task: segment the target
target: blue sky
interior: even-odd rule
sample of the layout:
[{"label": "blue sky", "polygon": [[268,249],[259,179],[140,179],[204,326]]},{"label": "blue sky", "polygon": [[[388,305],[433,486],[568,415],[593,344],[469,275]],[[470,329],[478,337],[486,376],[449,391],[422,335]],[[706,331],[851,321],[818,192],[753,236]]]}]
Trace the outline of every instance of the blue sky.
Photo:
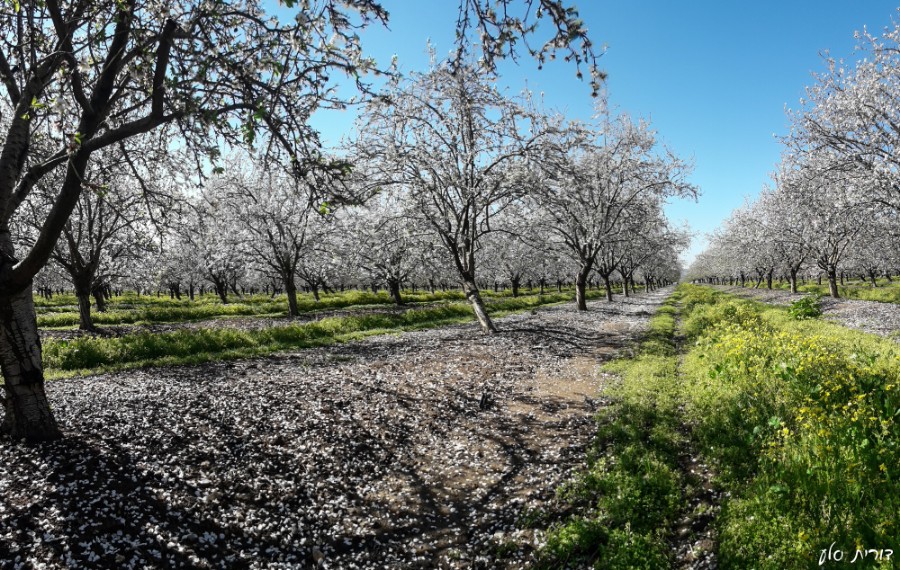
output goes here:
[{"label": "blue sky", "polygon": [[[852,59],[856,42],[852,33],[865,27],[879,32],[897,16],[897,3],[878,0],[813,1],[797,0],[742,2],[719,1],[621,0],[617,2],[580,0],[575,2],[595,44],[608,46],[600,64],[608,74],[606,89],[612,109],[650,119],[661,139],[681,156],[694,159],[695,169],[691,179],[703,192],[698,202],[674,201],[666,210],[673,222],[687,221],[697,234],[713,230],[736,207],[759,192],[779,158],[780,146],[774,135],[788,131],[785,106],[796,107],[805,87],[813,82],[812,73],[825,69],[820,53],[828,49],[833,56]],[[419,70],[427,67],[426,41],[430,39],[440,55],[451,50],[458,0],[383,0],[391,15],[390,30],[376,27],[361,33],[364,50],[385,65],[395,53],[403,70]],[[574,65],[554,62],[539,71],[535,62],[524,56],[518,64],[504,63],[501,67],[501,84],[518,93],[526,84],[534,93],[544,92],[546,105],[565,111],[570,116],[589,120],[594,108],[588,85],[575,78]],[[314,121],[329,146],[352,132],[354,112],[323,114]],[[689,262],[704,246],[699,236],[685,257]]]}]

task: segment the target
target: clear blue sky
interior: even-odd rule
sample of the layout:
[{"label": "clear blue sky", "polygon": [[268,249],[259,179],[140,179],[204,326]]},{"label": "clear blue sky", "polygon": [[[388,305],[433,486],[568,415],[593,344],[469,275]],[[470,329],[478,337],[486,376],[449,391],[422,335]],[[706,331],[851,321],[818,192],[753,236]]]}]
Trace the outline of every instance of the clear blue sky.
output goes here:
[{"label": "clear blue sky", "polygon": [[[812,84],[812,73],[825,70],[820,51],[829,50],[833,56],[853,59],[854,30],[880,31],[896,17],[898,3],[879,0],[790,0],[753,2],[645,0],[596,1],[575,0],[595,44],[608,46],[600,64],[609,75],[606,87],[611,107],[618,111],[650,118],[661,139],[683,157],[692,157],[696,166],[692,180],[703,192],[698,202],[676,201],[666,209],[672,221],[687,221],[696,233],[711,232],[745,197],[757,195],[779,158],[780,146],[773,135],[787,132],[785,106],[796,107],[806,85]],[[426,42],[429,38],[440,54],[451,50],[458,0],[383,0],[391,15],[390,30],[372,28],[361,35],[365,50],[385,66],[396,53],[402,70],[419,70],[427,67]],[[575,78],[574,65],[556,62],[539,71],[534,61],[524,56],[518,64],[503,63],[501,83],[516,93],[526,85],[535,93],[544,91],[546,105],[565,111],[569,116],[589,119],[594,109],[588,85]],[[352,132],[354,112],[324,114],[314,121],[329,146]],[[704,246],[699,236],[686,257],[689,262]]]}]

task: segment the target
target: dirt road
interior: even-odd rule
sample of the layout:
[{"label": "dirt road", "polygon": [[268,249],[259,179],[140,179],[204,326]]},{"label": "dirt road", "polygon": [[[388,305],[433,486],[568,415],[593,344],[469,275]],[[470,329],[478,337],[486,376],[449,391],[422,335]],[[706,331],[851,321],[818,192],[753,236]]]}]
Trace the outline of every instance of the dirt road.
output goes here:
[{"label": "dirt road", "polygon": [[592,302],[589,313],[578,313],[568,305],[500,319],[501,335],[482,336],[472,324],[372,338],[357,342],[248,361],[129,372],[54,382],[47,389],[67,437],[62,441],[38,446],[0,442],[0,560],[59,567],[334,568],[526,568],[543,534],[526,526],[530,520],[544,524],[557,508],[554,489],[582,464],[595,428],[593,416],[604,379],[596,365],[632,343],[669,290],[613,302]]}]

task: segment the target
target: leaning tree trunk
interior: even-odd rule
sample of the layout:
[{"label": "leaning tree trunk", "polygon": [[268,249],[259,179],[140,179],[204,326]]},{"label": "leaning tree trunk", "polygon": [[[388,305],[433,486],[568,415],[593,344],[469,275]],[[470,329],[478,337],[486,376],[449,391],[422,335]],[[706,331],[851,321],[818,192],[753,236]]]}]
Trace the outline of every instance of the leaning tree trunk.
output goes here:
[{"label": "leaning tree trunk", "polygon": [[51,440],[62,436],[51,409],[45,393],[41,354],[41,347],[30,285],[18,293],[7,296],[0,296],[0,366],[4,380],[4,397],[5,417],[0,428],[15,439],[23,438],[30,441]]},{"label": "leaning tree trunk", "polygon": [[[288,302],[289,314],[292,317],[299,316],[299,311],[297,299],[297,293],[296,284],[293,277],[293,271],[291,273],[283,277],[283,281]],[[273,288],[273,294],[274,292],[274,286]]]},{"label": "leaning tree trunk", "polygon": [[837,281],[837,276],[836,269],[833,268],[828,270],[827,274],[828,278],[830,295],[834,298],[840,298]]},{"label": "leaning tree trunk", "polygon": [[499,332],[488,314],[485,306],[474,278],[467,277],[463,279],[463,290],[468,300],[472,306],[474,313],[482,329],[485,334],[493,334]]}]

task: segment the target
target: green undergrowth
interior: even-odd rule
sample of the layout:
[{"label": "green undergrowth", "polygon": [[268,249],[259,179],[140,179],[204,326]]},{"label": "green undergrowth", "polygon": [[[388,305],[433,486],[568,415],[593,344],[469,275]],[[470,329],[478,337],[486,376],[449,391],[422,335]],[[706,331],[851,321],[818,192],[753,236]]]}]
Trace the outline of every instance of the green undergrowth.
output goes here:
[{"label": "green undergrowth", "polygon": [[613,401],[598,414],[598,430],[586,469],[557,491],[574,512],[567,520],[551,527],[539,566],[543,568],[586,567],[609,569],[657,569],[669,566],[668,535],[681,508],[683,481],[678,467],[679,451],[683,447],[677,378],[678,359],[674,338],[680,293],[675,292],[651,319],[648,332],[634,357],[616,360],[603,367],[617,378],[604,393]]},{"label": "green undergrowth", "polygon": [[[99,326],[134,324],[155,324],[189,322],[219,318],[265,316],[284,317],[288,315],[286,296],[250,295],[241,297],[233,296],[228,304],[222,304],[218,296],[210,294],[197,295],[193,302],[185,296],[181,299],[172,299],[167,296],[138,295],[129,292],[108,301],[107,311],[102,312],[92,311],[92,321]],[[321,295],[318,302],[309,294],[298,294],[298,309],[303,315],[339,309],[390,306],[395,304],[387,292],[372,293],[368,291],[349,290]],[[36,296],[35,301],[39,328],[75,328],[79,323],[77,300],[72,294],[64,294],[48,299]],[[457,290],[429,292],[420,290],[416,292],[406,291],[401,295],[406,305],[439,305],[466,300],[463,293]],[[522,288],[519,297],[512,297],[511,290],[483,291],[482,296],[488,304],[501,304],[507,300],[539,296],[539,290]],[[558,292],[546,292],[542,297],[553,298],[561,294],[572,296],[573,292],[568,289]],[[590,291],[589,299],[602,296],[598,290]]]},{"label": "green undergrowth", "polygon": [[[722,491],[720,509],[714,523],[717,533],[716,556],[720,569],[790,569],[827,567],[893,568],[892,550],[900,553],[900,349],[894,341],[814,318],[812,306],[798,310],[741,299],[707,287],[682,285],[651,321],[651,330],[635,356],[605,365],[619,379],[605,392],[613,401],[599,416],[598,436],[586,470],[559,491],[572,507],[569,519],[550,528],[542,567],[661,568],[672,565],[667,542],[690,488],[678,465],[678,449],[697,449],[716,475],[715,486]],[[676,313],[680,314],[680,351],[672,342]]]},{"label": "green undergrowth", "polygon": [[[900,303],[900,282],[895,278],[891,283],[883,279],[876,280],[878,287],[872,287],[869,282],[855,281],[847,281],[845,285],[838,285],[838,294],[843,298],[892,303]],[[823,281],[822,285],[812,282],[804,284],[798,284],[798,292],[809,293],[821,296],[826,296],[830,294],[827,282]],[[789,289],[789,283],[784,282],[776,285],[779,289]]]},{"label": "green undergrowth", "polygon": [[[742,300],[705,288],[680,286],[686,300],[683,330],[690,345],[682,366],[686,413],[698,443],[715,466],[722,486],[730,493],[718,518],[720,568],[818,568],[823,550],[827,551],[822,565],[836,567],[857,558],[854,567],[892,568],[893,561],[877,560],[875,552],[856,554],[856,550],[900,549],[900,424],[900,353],[895,342],[820,320],[796,318],[789,309]],[[843,551],[842,560],[828,559],[828,549]]]},{"label": "green undergrowth", "polygon": [[[48,339],[43,342],[43,361],[48,379],[148,366],[196,364],[209,361],[258,356],[284,350],[297,349],[352,340],[372,335],[449,325],[473,320],[472,307],[466,303],[452,303],[407,310],[401,313],[382,313],[331,317],[312,322],[252,330],[239,330],[235,328],[201,328],[162,333],[144,332],[109,338],[86,336],[71,340]],[[498,298],[489,303],[489,313],[495,318],[541,306],[571,302],[571,294],[555,293],[551,295]],[[594,291],[588,298],[600,297],[602,293]]]}]

